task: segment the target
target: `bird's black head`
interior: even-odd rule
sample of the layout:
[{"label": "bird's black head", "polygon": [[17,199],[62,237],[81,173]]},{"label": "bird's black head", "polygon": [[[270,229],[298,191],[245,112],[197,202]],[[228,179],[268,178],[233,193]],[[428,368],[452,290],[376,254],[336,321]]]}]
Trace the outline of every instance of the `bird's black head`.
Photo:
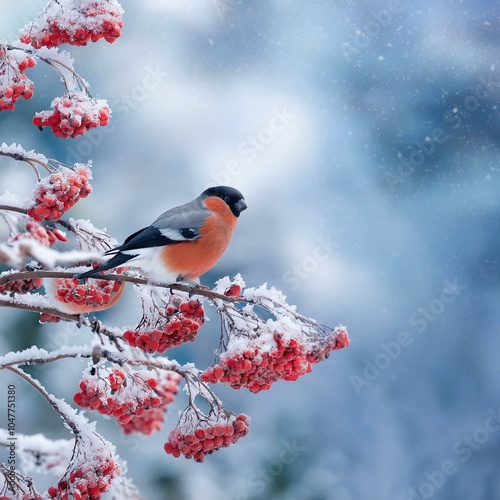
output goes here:
[{"label": "bird's black head", "polygon": [[230,209],[233,214],[237,217],[239,217],[239,214],[247,208],[247,205],[241,192],[234,188],[226,186],[219,186],[215,187],[212,187],[204,191],[201,196],[205,197],[214,196],[219,198],[226,202]]}]

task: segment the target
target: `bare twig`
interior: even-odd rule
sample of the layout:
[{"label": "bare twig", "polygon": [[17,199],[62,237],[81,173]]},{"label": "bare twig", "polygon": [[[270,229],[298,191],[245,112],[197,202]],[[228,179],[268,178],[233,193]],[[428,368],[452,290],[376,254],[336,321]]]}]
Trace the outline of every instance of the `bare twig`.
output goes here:
[{"label": "bare twig", "polygon": [[8,205],[0,205],[0,210],[17,212],[25,215],[27,214],[27,209]]}]

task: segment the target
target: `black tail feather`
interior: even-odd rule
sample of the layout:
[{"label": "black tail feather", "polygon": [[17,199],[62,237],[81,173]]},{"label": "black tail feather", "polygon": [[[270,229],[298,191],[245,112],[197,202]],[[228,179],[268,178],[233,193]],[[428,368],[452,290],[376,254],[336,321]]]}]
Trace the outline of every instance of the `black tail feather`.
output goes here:
[{"label": "black tail feather", "polygon": [[119,253],[114,256],[107,262],[102,264],[96,268],[92,269],[77,276],[77,279],[85,279],[90,277],[94,277],[98,276],[100,272],[115,268],[126,262],[136,256],[134,255],[130,255]]}]

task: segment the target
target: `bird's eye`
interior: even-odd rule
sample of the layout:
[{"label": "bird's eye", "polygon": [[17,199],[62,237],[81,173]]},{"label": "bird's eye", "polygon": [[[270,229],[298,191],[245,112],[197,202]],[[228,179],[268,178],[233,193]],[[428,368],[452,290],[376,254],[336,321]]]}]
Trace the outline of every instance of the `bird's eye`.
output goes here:
[{"label": "bird's eye", "polygon": [[229,196],[225,196],[224,199],[225,202],[229,203],[230,199],[230,198]]}]

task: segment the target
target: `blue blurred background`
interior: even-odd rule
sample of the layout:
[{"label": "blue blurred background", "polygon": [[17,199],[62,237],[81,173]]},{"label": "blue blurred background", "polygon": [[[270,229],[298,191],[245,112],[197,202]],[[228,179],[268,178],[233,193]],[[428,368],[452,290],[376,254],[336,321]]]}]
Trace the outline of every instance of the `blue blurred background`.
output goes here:
[{"label": "blue blurred background", "polygon": [[[481,500],[500,498],[500,331],[499,324],[500,116],[499,5],[497,1],[326,1],[174,0],[167,2],[124,2],[124,35],[115,43],[70,49],[77,71],[88,81],[95,96],[108,99],[114,112],[109,126],[74,140],[61,140],[30,125],[33,112],[49,108],[53,98],[63,92],[62,85],[41,61],[33,71],[35,97],[0,115],[0,142],[17,143],[64,162],[93,161],[94,192],[73,209],[70,216],[89,219],[121,240],[169,207],[188,201],[212,184],[229,184],[244,192],[249,209],[243,214],[227,254],[202,281],[210,286],[219,277],[241,273],[250,287],[266,282],[282,290],[301,312],[331,326],[346,324],[352,343],[294,383],[280,382],[261,395],[215,387],[228,408],[253,417],[249,437],[207,458],[203,465],[165,455],[162,444],[186,401],[179,395],[163,431],[151,437],[122,437],[113,422],[98,418],[98,429],[117,444],[118,451],[129,463],[129,474],[147,499],[292,499],[319,500],[452,499]],[[88,342],[91,334],[72,325],[38,326],[36,317],[2,310],[1,350],[37,345]],[[196,342],[171,352],[179,361],[208,366],[218,342],[219,322],[214,310]],[[71,399],[85,364],[60,362],[37,372],[52,393]],[[0,36],[10,40],[46,3],[1,1]],[[35,179],[29,167],[2,160],[0,189],[29,194]],[[60,421],[49,413],[42,423],[29,411],[18,415],[18,432],[43,432],[52,437],[63,437]],[[121,304],[101,317],[110,325],[136,324],[141,313],[131,289]],[[19,382],[19,410],[44,406],[42,400]],[[2,374],[2,391],[13,376]]]}]

